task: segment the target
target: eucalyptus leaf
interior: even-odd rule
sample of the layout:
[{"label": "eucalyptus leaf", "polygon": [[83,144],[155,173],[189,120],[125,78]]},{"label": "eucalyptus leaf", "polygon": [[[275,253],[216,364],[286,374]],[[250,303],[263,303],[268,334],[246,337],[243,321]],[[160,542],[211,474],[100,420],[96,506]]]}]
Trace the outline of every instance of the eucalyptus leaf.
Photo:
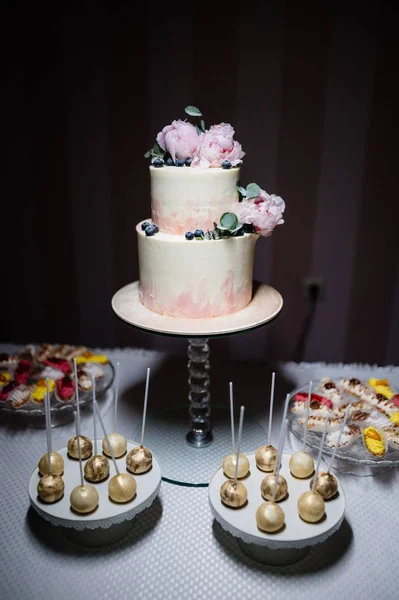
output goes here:
[{"label": "eucalyptus leaf", "polygon": [[259,196],[260,192],[261,191],[259,186],[255,183],[251,183],[247,185],[246,192],[246,196],[247,198],[251,198]]},{"label": "eucalyptus leaf", "polygon": [[203,131],[204,133],[206,129],[205,125],[205,122],[202,118],[201,121],[201,127]]},{"label": "eucalyptus leaf", "polygon": [[185,111],[188,115],[196,117],[198,117],[202,116],[202,114],[199,109],[193,106],[187,106],[185,109]]},{"label": "eucalyptus leaf", "polygon": [[197,125],[195,126],[198,134],[200,135],[204,132],[203,131],[200,126]]},{"label": "eucalyptus leaf", "polygon": [[152,149],[153,154],[163,156],[164,152],[161,148],[157,142],[154,143],[153,151]]},{"label": "eucalyptus leaf", "polygon": [[242,195],[240,196],[246,197],[247,193],[246,189],[241,186],[237,185],[237,191]]},{"label": "eucalyptus leaf", "polygon": [[151,155],[151,150],[150,150],[148,151],[144,154],[145,159],[146,158],[149,158]]},{"label": "eucalyptus leaf", "polygon": [[233,213],[227,212],[222,215],[220,219],[220,223],[222,228],[231,231],[237,228],[238,223],[238,219],[236,215]]}]

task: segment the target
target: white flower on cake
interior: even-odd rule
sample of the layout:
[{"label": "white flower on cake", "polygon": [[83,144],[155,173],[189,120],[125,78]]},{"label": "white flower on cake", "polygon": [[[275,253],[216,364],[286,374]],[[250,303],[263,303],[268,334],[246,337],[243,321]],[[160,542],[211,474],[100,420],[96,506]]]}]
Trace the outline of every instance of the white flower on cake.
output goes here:
[{"label": "white flower on cake", "polygon": [[162,150],[169,152],[173,160],[180,159],[185,160],[188,158],[193,158],[197,151],[200,144],[201,139],[195,127],[191,124],[185,121],[180,120],[176,120],[172,122],[172,124],[165,127],[158,134],[156,140]]},{"label": "white flower on cake", "polygon": [[252,225],[257,233],[265,237],[270,236],[276,226],[284,223],[283,216],[285,208],[285,203],[282,198],[273,194],[269,194],[264,190],[261,189],[259,195],[253,198],[247,199],[244,198],[241,202],[235,203],[232,210],[237,216],[240,223]]}]

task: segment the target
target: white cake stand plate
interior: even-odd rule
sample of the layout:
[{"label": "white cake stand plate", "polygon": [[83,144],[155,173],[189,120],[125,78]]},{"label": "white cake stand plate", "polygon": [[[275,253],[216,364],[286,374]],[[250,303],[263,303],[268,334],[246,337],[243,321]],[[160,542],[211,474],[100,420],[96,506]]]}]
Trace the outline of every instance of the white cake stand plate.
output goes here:
[{"label": "white cake stand plate", "polygon": [[[161,481],[161,469],[157,459],[153,454],[153,462],[152,467],[146,474],[134,475],[137,485],[136,496],[129,503],[119,504],[110,500],[108,494],[108,482],[116,473],[112,459],[109,459],[110,465],[110,475],[105,481],[98,483],[90,483],[97,489],[99,496],[99,506],[93,513],[86,515],[81,515],[72,511],[70,505],[70,494],[74,487],[80,485],[80,479],[79,462],[68,457],[67,448],[58,450],[64,460],[64,471],[63,478],[65,486],[64,496],[57,502],[52,504],[43,503],[37,496],[37,487],[40,477],[37,467],[33,472],[29,482],[29,496],[31,505],[41,517],[55,526],[59,527],[64,535],[81,545],[94,547],[114,543],[129,533],[134,523],[134,519],[143,511],[151,506],[159,492]],[[126,455],[116,460],[120,472],[126,472]],[[140,444],[128,440],[127,447],[127,452]],[[97,440],[97,447],[100,452],[102,440]]]},{"label": "white cake stand plate", "polygon": [[313,545],[322,543],[338,530],[344,520],[345,506],[345,496],[340,482],[337,496],[325,502],[325,516],[320,522],[312,524],[303,521],[298,514],[297,505],[298,500],[302,493],[309,490],[309,484],[311,477],[306,479],[296,479],[291,474],[288,466],[290,455],[283,454],[280,474],[286,478],[288,485],[288,497],[279,503],[285,514],[285,525],[282,530],[273,534],[265,533],[258,529],[256,522],[256,511],[259,505],[264,502],[260,491],[262,479],[268,475],[257,468],[255,460],[255,453],[247,454],[250,464],[250,475],[241,481],[246,485],[248,496],[248,502],[243,508],[233,509],[226,506],[220,500],[220,488],[227,479],[221,467],[214,474],[209,485],[209,503],[212,514],[225,531],[236,537],[242,550],[253,559],[264,564],[273,565],[285,565],[294,563],[302,559]]}]

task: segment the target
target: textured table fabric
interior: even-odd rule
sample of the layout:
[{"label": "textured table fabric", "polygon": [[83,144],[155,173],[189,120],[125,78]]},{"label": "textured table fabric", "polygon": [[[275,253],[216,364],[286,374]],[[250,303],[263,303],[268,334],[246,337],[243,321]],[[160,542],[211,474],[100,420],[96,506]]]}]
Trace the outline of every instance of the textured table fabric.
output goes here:
[{"label": "textured table fabric", "polygon": [[[222,600],[264,598],[305,599],[321,597],[325,600],[368,597],[393,598],[398,597],[396,576],[398,527],[399,478],[397,469],[375,477],[357,477],[339,474],[347,496],[346,518],[340,530],[323,544],[313,547],[303,561],[288,567],[270,567],[254,562],[242,552],[235,539],[215,522],[209,509],[207,488],[190,488],[162,482],[160,494],[152,506],[142,514],[127,537],[112,546],[92,550],[78,546],[64,538],[57,529],[41,519],[29,505],[27,490],[28,481],[39,457],[45,452],[45,432],[41,429],[30,429],[8,423],[0,425],[0,509],[0,599],[99,599],[116,600],[122,598],[154,599],[213,598]],[[166,387],[161,374],[165,365],[177,394],[174,372],[181,372],[182,394],[187,384],[184,361],[174,361],[160,353],[131,349],[105,350],[113,361],[120,361],[120,429],[128,438],[140,420],[146,366],[151,366],[154,379],[151,400],[155,404],[157,391]],[[222,379],[233,373],[239,401],[256,397],[260,421],[263,417],[262,402],[267,406],[267,389],[270,380],[268,367],[226,362],[217,366],[215,360],[214,377]],[[281,394],[328,371],[333,377],[349,367],[341,365],[301,364],[285,363],[277,366],[276,390]],[[361,365],[349,366],[354,375],[363,376],[377,372],[399,385],[399,368],[378,369]],[[72,423],[53,429],[53,447],[63,447],[74,431]],[[110,392],[100,402],[107,420],[112,418],[112,396]],[[86,410],[82,416],[84,429],[90,427],[91,412]],[[297,440],[290,437],[286,446],[296,446]],[[276,408],[276,427],[281,401]],[[0,351],[7,351],[10,347],[2,345]],[[218,387],[215,378],[214,385],[216,396]]]}]

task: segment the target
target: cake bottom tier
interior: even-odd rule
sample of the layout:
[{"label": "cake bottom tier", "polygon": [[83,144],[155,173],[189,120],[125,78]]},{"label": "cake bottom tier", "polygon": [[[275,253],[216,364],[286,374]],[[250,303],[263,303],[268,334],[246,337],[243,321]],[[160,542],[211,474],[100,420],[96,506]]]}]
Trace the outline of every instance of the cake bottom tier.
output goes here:
[{"label": "cake bottom tier", "polygon": [[221,316],[236,312],[248,305],[252,298],[253,268],[256,242],[259,236],[255,234],[246,234],[242,236],[216,240],[186,240],[184,236],[166,234],[161,232],[149,237],[142,231],[140,222],[137,226],[140,290],[140,299],[143,305],[155,312],[169,316],[193,318],[205,318]]}]

